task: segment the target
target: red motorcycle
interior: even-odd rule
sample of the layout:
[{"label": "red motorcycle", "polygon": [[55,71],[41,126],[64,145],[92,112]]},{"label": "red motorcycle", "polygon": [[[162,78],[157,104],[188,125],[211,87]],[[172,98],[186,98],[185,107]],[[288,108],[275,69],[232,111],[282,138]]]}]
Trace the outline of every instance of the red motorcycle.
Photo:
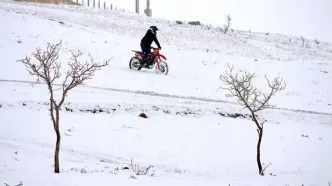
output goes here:
[{"label": "red motorcycle", "polygon": [[[160,49],[151,47],[153,50],[148,56],[147,59],[148,63],[141,67],[144,68],[151,69],[155,68],[155,72],[158,74],[162,74],[167,75],[169,70],[168,65],[164,60],[167,60],[165,56],[159,53],[159,50]],[[134,52],[135,52],[135,56],[130,59],[129,65],[130,69],[133,69],[138,70],[138,69],[141,64],[143,57],[143,53],[140,51],[130,50]]]}]

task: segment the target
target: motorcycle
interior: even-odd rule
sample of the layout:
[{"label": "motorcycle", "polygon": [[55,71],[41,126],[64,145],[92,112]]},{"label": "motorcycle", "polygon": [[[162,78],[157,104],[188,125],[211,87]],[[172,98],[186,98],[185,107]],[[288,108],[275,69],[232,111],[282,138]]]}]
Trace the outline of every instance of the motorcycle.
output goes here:
[{"label": "motorcycle", "polygon": [[[142,66],[142,68],[151,69],[155,69],[156,74],[162,74],[167,75],[169,70],[168,65],[164,60],[167,60],[165,56],[159,53],[159,50],[160,49],[151,47],[153,50],[148,56],[147,59],[148,62]],[[131,58],[129,64],[129,68],[132,69],[138,70],[142,62],[143,57],[143,53],[140,51],[130,50],[135,53],[135,56]]]}]

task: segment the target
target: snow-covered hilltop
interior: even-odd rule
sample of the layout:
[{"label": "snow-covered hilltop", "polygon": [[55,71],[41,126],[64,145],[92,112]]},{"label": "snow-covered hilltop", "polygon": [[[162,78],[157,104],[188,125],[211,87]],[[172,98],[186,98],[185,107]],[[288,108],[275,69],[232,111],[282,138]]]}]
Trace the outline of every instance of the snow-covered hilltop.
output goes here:
[{"label": "snow-covered hilltop", "polygon": [[[201,26],[180,25],[170,21],[153,19],[129,13],[92,9],[76,6],[62,6],[12,2],[8,0],[0,0],[0,180],[0,184],[17,185],[21,180],[24,185],[47,186],[136,185],[150,185],[167,186],[171,185],[192,186],[242,185],[251,186],[311,185],[328,186],[332,181],[332,135],[332,44],[306,39],[303,45],[301,37],[287,36],[276,34],[235,31],[225,35],[216,28]],[[63,44],[60,54],[62,65],[62,75],[66,73],[71,50],[78,49],[84,53],[82,59],[86,59],[89,52],[96,60],[111,59],[110,65],[97,72],[86,84],[70,91],[61,112],[60,127],[62,138],[60,156],[60,174],[52,173],[55,137],[49,114],[49,92],[44,84],[33,84],[36,80],[19,60],[35,51],[37,47],[45,48],[47,42],[55,43],[61,40]],[[258,77],[254,84],[266,91],[265,74],[269,79],[280,75],[287,83],[286,89],[275,96],[271,102],[276,108],[263,110],[262,117],[266,120],[261,150],[263,166],[270,164],[264,177],[258,175],[256,161],[257,132],[248,112],[233,99],[226,96],[227,90],[221,88],[220,76],[227,68],[227,64],[256,73]],[[140,50],[139,41],[150,25],[157,25],[160,30],[158,36],[162,46],[161,53],[166,56],[170,69],[168,76],[156,74],[151,70],[132,71],[127,65],[134,54],[131,50]],[[131,159],[141,167],[153,166],[146,175],[135,175],[130,165]],[[147,120],[137,116],[142,112],[147,113]],[[57,91],[56,98],[62,95]]]},{"label": "snow-covered hilltop", "polygon": [[160,30],[159,36],[162,42],[168,44],[195,50],[215,52],[232,55],[266,59],[281,60],[294,60],[307,59],[311,60],[318,59],[332,59],[332,44],[319,41],[309,40],[305,39],[304,44],[301,37],[283,35],[266,33],[253,33],[246,31],[238,31],[230,32],[226,35],[221,32],[219,28],[211,28],[207,26],[178,25],[173,21],[153,19],[144,16],[131,13],[126,13],[100,9],[101,10],[77,6],[68,6],[40,5],[36,9],[36,5],[26,4],[25,5],[9,3],[2,3],[2,9],[17,11],[24,13],[32,14],[38,17],[50,19],[51,18],[67,23],[72,23],[103,30],[120,35],[129,36],[133,38],[140,39],[147,28],[151,25],[158,25]]}]

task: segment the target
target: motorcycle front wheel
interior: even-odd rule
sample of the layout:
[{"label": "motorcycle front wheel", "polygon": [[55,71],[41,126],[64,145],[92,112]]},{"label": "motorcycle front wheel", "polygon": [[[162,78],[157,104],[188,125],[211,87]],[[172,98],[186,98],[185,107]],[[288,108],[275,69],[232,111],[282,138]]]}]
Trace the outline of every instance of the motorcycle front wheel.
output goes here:
[{"label": "motorcycle front wheel", "polygon": [[167,75],[169,71],[169,68],[167,63],[163,61],[161,61],[159,67],[160,67],[158,70],[158,65],[156,65],[155,70],[157,74],[160,74]]}]

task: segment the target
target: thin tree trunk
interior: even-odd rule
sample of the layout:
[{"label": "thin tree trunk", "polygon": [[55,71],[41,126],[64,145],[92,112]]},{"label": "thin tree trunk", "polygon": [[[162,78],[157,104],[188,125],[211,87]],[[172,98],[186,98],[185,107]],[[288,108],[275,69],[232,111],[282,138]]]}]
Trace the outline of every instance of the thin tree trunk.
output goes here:
[{"label": "thin tree trunk", "polygon": [[54,160],[55,170],[54,168],[55,173],[60,173],[60,169],[59,156],[60,148],[61,136],[59,126],[59,108],[55,108],[56,114],[56,126],[54,127],[56,134],[56,146],[55,151]]},{"label": "thin tree trunk", "polygon": [[259,140],[258,138],[257,151],[257,161],[259,172],[259,174],[263,176],[264,174],[261,163],[260,156],[260,149],[262,138],[263,132],[263,128],[257,130],[258,132]]},{"label": "thin tree trunk", "polygon": [[59,130],[57,130],[56,133],[57,138],[56,142],[55,155],[54,157],[55,169],[54,168],[55,173],[60,173],[60,167],[59,158],[60,144],[61,138]]},{"label": "thin tree trunk", "polygon": [[247,107],[250,111],[252,116],[252,118],[256,125],[258,134],[258,138],[257,149],[256,148],[257,152],[257,163],[259,171],[259,175],[264,175],[262,166],[260,158],[260,150],[261,144],[263,133],[263,124],[259,124],[259,123],[255,115],[255,113],[251,108]]}]

